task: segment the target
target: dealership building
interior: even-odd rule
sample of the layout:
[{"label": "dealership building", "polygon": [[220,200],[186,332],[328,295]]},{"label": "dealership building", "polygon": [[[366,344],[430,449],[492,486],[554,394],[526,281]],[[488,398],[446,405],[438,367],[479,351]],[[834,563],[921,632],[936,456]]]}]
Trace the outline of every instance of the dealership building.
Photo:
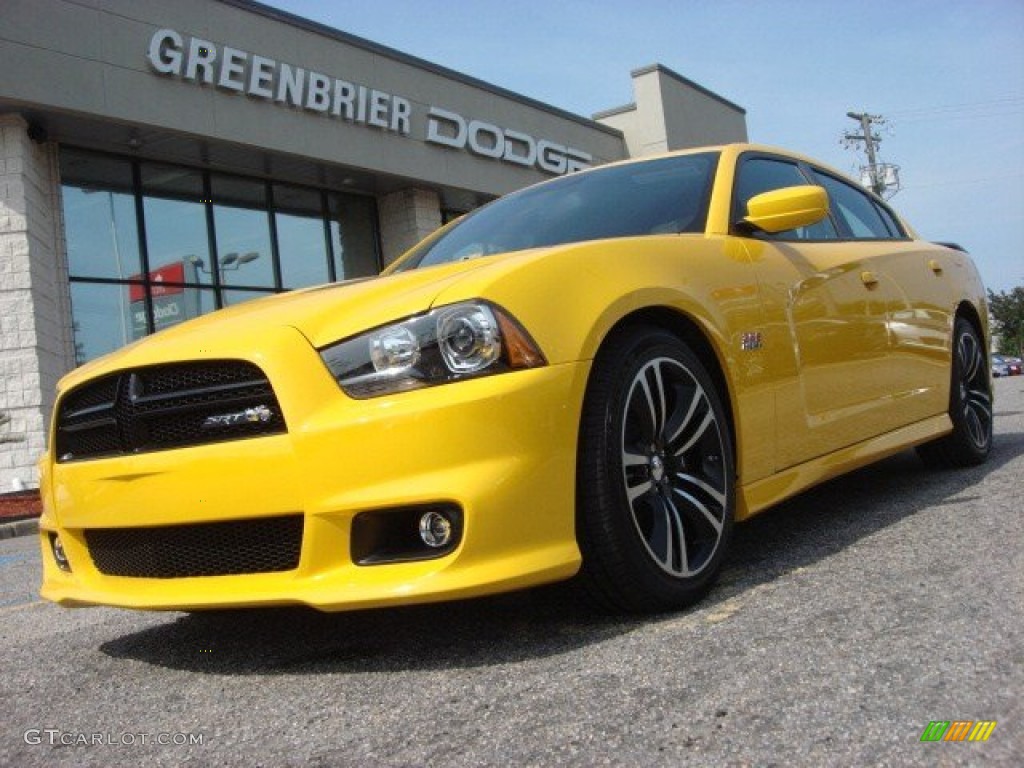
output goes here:
[{"label": "dealership building", "polygon": [[335,29],[247,0],[5,0],[0,6],[0,440],[0,493],[37,486],[36,458],[42,452],[57,379],[76,366],[190,317],[268,294],[374,274],[444,222],[503,194],[537,181],[612,161],[692,146],[746,140],[745,110],[658,64],[632,71],[634,103],[583,117]]}]

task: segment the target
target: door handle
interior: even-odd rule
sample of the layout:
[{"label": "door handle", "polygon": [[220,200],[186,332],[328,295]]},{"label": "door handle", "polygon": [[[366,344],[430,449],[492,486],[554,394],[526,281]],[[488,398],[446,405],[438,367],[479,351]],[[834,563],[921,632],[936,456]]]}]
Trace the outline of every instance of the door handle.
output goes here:
[{"label": "door handle", "polygon": [[878,276],[873,271],[862,271],[860,276],[863,283],[867,288],[873,288],[877,286],[879,282]]},{"label": "door handle", "polygon": [[943,274],[943,269],[940,263],[936,259],[932,259],[928,261],[928,266],[934,274],[939,275]]}]

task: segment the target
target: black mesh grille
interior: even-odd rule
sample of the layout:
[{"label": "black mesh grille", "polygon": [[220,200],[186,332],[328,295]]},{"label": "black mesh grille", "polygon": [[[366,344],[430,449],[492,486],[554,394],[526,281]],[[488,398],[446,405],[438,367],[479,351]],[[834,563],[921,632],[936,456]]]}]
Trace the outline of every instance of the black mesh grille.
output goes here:
[{"label": "black mesh grille", "polygon": [[202,361],[150,367],[117,373],[83,384],[62,398],[57,417],[56,454],[59,462],[188,446],[286,432],[286,424],[269,381],[255,365],[240,361]]},{"label": "black mesh grille", "polygon": [[105,575],[141,578],[176,578],[264,573],[294,570],[298,566],[303,532],[303,515],[285,516],[250,520],[147,528],[123,528],[85,529],[84,534],[90,555],[97,569]]}]

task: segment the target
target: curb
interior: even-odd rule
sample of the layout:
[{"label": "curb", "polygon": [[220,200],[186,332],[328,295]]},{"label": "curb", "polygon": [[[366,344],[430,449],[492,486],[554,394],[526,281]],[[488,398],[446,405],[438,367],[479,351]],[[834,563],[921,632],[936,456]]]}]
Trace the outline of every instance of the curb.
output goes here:
[{"label": "curb", "polygon": [[39,529],[39,523],[38,519],[27,519],[9,523],[0,523],[0,540],[9,539],[37,534]]}]

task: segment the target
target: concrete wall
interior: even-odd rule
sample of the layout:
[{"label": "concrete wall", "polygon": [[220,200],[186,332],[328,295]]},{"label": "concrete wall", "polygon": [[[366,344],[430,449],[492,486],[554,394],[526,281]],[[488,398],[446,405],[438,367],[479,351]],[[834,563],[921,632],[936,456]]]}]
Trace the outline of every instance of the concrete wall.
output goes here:
[{"label": "concrete wall", "polygon": [[747,141],[745,110],[661,65],[654,65],[633,71],[634,103],[594,115],[597,121],[623,132],[629,156],[636,157],[695,147]]},{"label": "concrete wall", "polygon": [[442,221],[440,199],[436,192],[426,189],[410,188],[391,193],[378,198],[378,213],[379,217],[382,259],[384,266],[389,265],[407,250],[441,226]]},{"label": "concrete wall", "polygon": [[[288,155],[369,172],[496,195],[550,177],[545,172],[426,142],[428,109],[434,106],[498,126],[585,150],[599,163],[625,156],[621,135],[600,125],[373,44],[265,8],[214,0],[3,0],[3,35],[0,41],[0,101],[23,106],[44,105],[48,110],[136,128],[143,153],[153,147],[164,159],[195,163],[231,163],[231,147],[256,149],[266,155]],[[151,39],[159,29],[172,29],[184,37],[209,41],[223,60],[226,45],[249,54],[243,79],[247,80],[255,54],[406,99],[411,107],[409,135],[231,90],[214,83],[156,72],[147,57]],[[89,138],[97,140],[117,133],[108,128]],[[208,143],[179,141],[184,136],[203,137]]]},{"label": "concrete wall", "polygon": [[36,143],[28,138],[27,123],[17,115],[0,115],[0,376],[0,413],[5,423],[0,424],[0,494],[21,486],[38,487],[35,459],[43,452],[57,379],[73,366],[69,288],[63,242],[55,146]]}]

